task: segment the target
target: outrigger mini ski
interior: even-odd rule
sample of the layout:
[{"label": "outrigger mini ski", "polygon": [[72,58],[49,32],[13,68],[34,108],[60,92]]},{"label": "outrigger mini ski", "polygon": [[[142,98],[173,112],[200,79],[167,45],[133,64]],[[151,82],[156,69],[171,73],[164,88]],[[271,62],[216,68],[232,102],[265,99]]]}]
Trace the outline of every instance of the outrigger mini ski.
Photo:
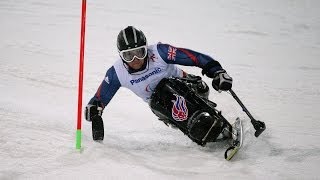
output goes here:
[{"label": "outrigger mini ski", "polygon": [[[241,121],[240,117],[239,119],[238,117],[233,125],[232,134],[232,143],[230,147],[225,151],[225,159],[229,161],[230,160],[231,160],[241,147],[243,143],[243,129]],[[257,137],[266,129],[266,126],[264,122],[254,119],[253,117],[241,101],[232,89],[229,90],[229,91],[233,97],[239,104],[242,108],[243,110],[248,116],[251,120],[251,122],[254,127],[256,131],[254,134],[256,138]]]},{"label": "outrigger mini ski", "polygon": [[258,137],[266,128],[266,126],[264,122],[256,120],[256,118],[255,120],[251,114],[244,105],[232,89],[229,90],[229,91],[234,98],[239,104],[242,108],[243,110],[248,116],[251,120],[251,122],[254,127],[256,131],[255,133],[255,137]]}]

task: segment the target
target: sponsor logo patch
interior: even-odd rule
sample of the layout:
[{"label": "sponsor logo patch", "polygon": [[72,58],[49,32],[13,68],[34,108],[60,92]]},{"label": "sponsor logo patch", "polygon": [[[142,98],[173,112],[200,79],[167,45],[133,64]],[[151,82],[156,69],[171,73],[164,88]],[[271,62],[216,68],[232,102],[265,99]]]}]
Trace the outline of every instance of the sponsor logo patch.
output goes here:
[{"label": "sponsor logo patch", "polygon": [[156,68],[151,72],[150,73],[143,76],[137,79],[134,79],[130,80],[131,85],[134,85],[136,82],[136,84],[146,80],[150,77],[161,72],[161,68],[157,67],[159,68]]}]

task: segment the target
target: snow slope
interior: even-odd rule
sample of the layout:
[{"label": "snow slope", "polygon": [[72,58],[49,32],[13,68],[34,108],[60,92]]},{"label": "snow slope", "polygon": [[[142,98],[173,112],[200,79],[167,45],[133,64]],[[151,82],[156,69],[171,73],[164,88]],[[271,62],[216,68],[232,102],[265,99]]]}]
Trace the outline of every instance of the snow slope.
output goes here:
[{"label": "snow slope", "polygon": [[[253,136],[254,131],[249,119],[229,94],[211,91],[210,98],[214,100],[225,116],[231,121],[238,116],[244,120],[246,136],[243,148],[232,162],[226,162],[222,156],[227,145],[223,143],[212,144],[207,147],[199,147],[178,131],[168,128],[153,115],[146,104],[132,93],[125,89],[121,89],[104,112],[105,130],[105,139],[102,144],[91,141],[91,124],[83,120],[83,152],[75,151],[75,141],[78,69],[81,1],[47,1],[33,0],[23,1],[13,0],[0,2],[0,93],[0,179],[177,179],[319,179],[320,151],[320,116],[318,110],[320,106],[320,15],[318,11],[320,7],[320,1],[314,0],[277,0],[261,1],[248,0],[238,1],[234,0],[170,1],[127,1],[121,0],[89,1],[87,8],[87,20],[85,66],[84,105],[95,92],[103,78],[107,68],[112,65],[117,56],[116,45],[116,36],[120,30],[128,25],[134,25],[144,31],[150,44],[160,41],[180,47],[185,47],[209,54],[219,61],[234,79],[234,90],[254,116],[266,123],[267,129],[258,139]],[[200,74],[199,68],[181,67],[189,72]]]}]

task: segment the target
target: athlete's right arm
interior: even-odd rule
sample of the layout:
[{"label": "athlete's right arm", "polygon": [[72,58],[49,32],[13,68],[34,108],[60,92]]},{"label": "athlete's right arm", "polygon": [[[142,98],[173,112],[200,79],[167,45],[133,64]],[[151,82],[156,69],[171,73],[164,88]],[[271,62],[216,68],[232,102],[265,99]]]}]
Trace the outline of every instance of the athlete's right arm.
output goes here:
[{"label": "athlete's right arm", "polygon": [[96,115],[102,115],[102,111],[108,104],[121,86],[121,85],[115,70],[113,66],[109,68],[105,76],[104,80],[103,80],[94,96],[92,97],[87,106],[85,111],[85,116],[86,120],[91,121],[92,117]]}]

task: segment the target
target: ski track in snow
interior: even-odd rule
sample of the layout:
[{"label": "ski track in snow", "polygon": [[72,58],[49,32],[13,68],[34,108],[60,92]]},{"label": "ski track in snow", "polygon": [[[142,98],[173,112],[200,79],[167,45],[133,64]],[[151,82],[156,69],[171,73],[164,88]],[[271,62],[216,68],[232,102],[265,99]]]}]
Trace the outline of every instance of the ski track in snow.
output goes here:
[{"label": "ski track in snow", "polygon": [[[88,2],[87,13],[85,67],[84,106],[95,92],[103,78],[107,68],[112,65],[117,55],[115,43],[118,31],[128,25],[133,25],[144,30],[150,44],[159,41],[193,49],[209,54],[220,61],[234,79],[234,90],[256,119],[264,121],[267,127],[266,131],[258,138],[254,138],[254,130],[249,119],[228,93],[218,93],[211,90],[210,98],[217,103],[224,116],[231,121],[238,116],[244,120],[245,137],[243,147],[230,163],[222,158],[228,144],[221,142],[202,147],[196,145],[180,132],[167,127],[152,114],[147,105],[126,89],[120,89],[103,114],[105,125],[105,139],[102,143],[93,142],[91,136],[91,124],[83,120],[82,130],[83,134],[82,141],[83,148],[80,152],[75,150],[75,141],[79,46],[81,2],[59,0],[50,2],[31,1],[0,1],[0,69],[1,73],[0,80],[0,179],[235,179],[318,179],[320,175],[318,168],[320,164],[320,134],[318,130],[320,125],[318,109],[320,105],[320,16],[318,12],[320,5],[318,0],[299,1],[293,0],[257,2],[252,0],[238,1],[207,0],[200,2],[192,1],[176,2],[168,1],[140,1],[147,6],[137,6],[136,2],[119,0],[111,1]],[[196,74],[201,74],[198,68],[181,67],[189,72]],[[209,85],[211,80],[204,79]]]}]

